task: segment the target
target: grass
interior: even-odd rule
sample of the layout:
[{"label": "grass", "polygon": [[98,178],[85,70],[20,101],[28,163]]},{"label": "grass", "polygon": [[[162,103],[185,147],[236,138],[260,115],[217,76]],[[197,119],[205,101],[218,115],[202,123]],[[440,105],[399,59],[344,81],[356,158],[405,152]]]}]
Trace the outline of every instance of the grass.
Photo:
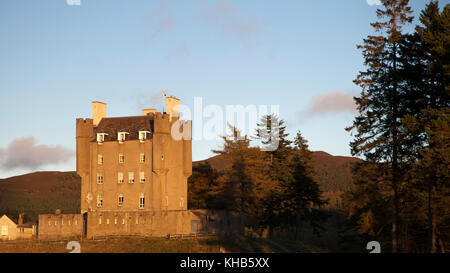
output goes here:
[{"label": "grass", "polygon": [[[264,239],[247,237],[231,238],[221,238],[217,237],[190,239],[143,238],[112,238],[100,240],[79,240],[82,253],[219,253],[223,251],[235,253],[247,252],[254,253],[262,253],[283,252],[265,240]],[[68,242],[76,239],[71,240],[53,241],[45,241],[27,240],[10,242],[6,241],[0,241],[0,253],[67,253],[71,251],[66,248]]]}]

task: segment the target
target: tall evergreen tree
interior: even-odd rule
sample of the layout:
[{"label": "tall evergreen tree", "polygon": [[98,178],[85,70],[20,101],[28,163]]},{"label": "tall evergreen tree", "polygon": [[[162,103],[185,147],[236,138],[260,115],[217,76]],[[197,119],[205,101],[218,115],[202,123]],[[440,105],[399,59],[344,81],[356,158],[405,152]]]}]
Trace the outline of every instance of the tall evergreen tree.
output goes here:
[{"label": "tall evergreen tree", "polygon": [[296,234],[296,238],[299,239],[301,235],[303,223],[307,222],[310,223],[315,233],[319,233],[321,226],[320,224],[326,219],[326,215],[319,208],[328,202],[322,199],[322,192],[319,187],[319,185],[314,179],[314,170],[311,162],[312,160],[312,154],[308,147],[307,140],[303,138],[299,130],[294,140],[294,154],[290,161],[290,168],[292,172],[292,179],[287,186],[286,196],[284,201],[290,209],[289,213],[295,220]]},{"label": "tall evergreen tree", "polygon": [[354,82],[363,88],[360,96],[355,98],[359,114],[355,119],[352,126],[346,130],[357,129],[355,140],[351,142],[352,155],[364,155],[367,160],[374,162],[388,162],[390,180],[393,193],[392,200],[393,205],[392,222],[392,251],[397,253],[398,247],[399,184],[402,178],[403,149],[405,148],[401,140],[402,129],[401,124],[401,118],[407,113],[408,105],[405,94],[405,87],[399,74],[402,55],[399,55],[399,44],[403,38],[402,29],[403,25],[412,21],[411,10],[408,4],[409,0],[381,0],[383,7],[377,10],[377,15],[381,21],[370,24],[380,36],[370,35],[364,40],[364,44],[357,47],[362,50],[367,70],[360,73]]},{"label": "tall evergreen tree", "polygon": [[[413,56],[405,70],[409,81],[409,86],[416,91],[411,93],[417,103],[416,109],[404,118],[404,124],[408,130],[408,136],[416,152],[414,160],[419,160],[413,173],[414,179],[419,185],[423,182],[427,193],[427,206],[428,228],[427,250],[435,253],[437,241],[436,237],[439,207],[433,205],[434,201],[439,199],[439,193],[445,192],[442,187],[446,177],[442,177],[442,167],[448,156],[443,151],[449,152],[445,147],[446,142],[438,141],[442,138],[446,139],[444,122],[448,119],[448,115],[450,104],[450,4],[446,5],[440,14],[438,1],[431,1],[421,13],[420,19],[421,25],[417,26],[414,37],[408,40],[405,47],[409,56]],[[435,156],[433,161],[430,155]],[[438,193],[437,188],[442,188]]]},{"label": "tall evergreen tree", "polygon": [[286,127],[283,120],[278,118],[278,116],[272,114],[261,117],[261,122],[257,124],[256,139],[260,140],[263,145],[267,145],[272,148],[265,152],[265,157],[268,164],[266,171],[267,175],[270,180],[268,187],[268,194],[265,201],[262,224],[269,228],[269,236],[272,236],[274,227],[281,225],[285,219],[283,217],[290,209],[285,200],[287,193],[289,183],[292,179],[292,174],[289,163],[290,156],[292,153],[292,149],[291,145],[292,141],[288,140],[288,133],[286,133]]},{"label": "tall evergreen tree", "polygon": [[262,153],[256,148],[250,147],[250,141],[247,136],[242,136],[239,130],[232,126],[229,126],[232,132],[232,136],[222,136],[224,142],[222,150],[213,150],[213,152],[222,155],[224,160],[231,163],[230,167],[223,171],[219,176],[217,180],[219,187],[218,192],[215,198],[216,207],[240,212],[249,217],[257,218],[261,211],[261,201],[263,198],[263,193],[265,189],[264,185],[264,173],[262,170],[264,167],[264,161]]}]

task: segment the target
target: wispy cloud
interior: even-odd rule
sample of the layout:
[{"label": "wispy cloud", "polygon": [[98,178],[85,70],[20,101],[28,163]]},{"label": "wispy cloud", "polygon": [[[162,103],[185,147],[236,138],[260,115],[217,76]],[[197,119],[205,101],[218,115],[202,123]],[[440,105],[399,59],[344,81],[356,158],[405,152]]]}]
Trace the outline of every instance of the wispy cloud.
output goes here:
[{"label": "wispy cloud", "polygon": [[58,145],[52,146],[43,144],[37,145],[35,137],[24,137],[15,139],[5,148],[0,148],[0,169],[4,170],[27,169],[35,170],[42,166],[49,164],[54,164],[67,162],[75,156],[73,151],[63,146]]},{"label": "wispy cloud", "polygon": [[312,98],[308,106],[308,113],[313,114],[335,113],[344,112],[355,111],[356,107],[352,96],[353,95],[337,91],[331,91],[331,92],[324,94],[319,95]]},{"label": "wispy cloud", "polygon": [[150,10],[143,19],[143,23],[145,27],[149,29],[150,34],[149,39],[151,40],[155,39],[159,35],[169,31],[175,28],[176,26],[175,20],[170,13],[170,8],[175,1],[173,0],[171,1],[166,1],[162,2],[158,5]]},{"label": "wispy cloud", "polygon": [[213,4],[206,6],[202,12],[202,16],[209,25],[218,27],[220,31],[237,39],[247,45],[256,43],[263,31],[264,26],[262,21],[258,17],[249,15],[242,12],[233,4],[227,1],[220,1]]},{"label": "wispy cloud", "polygon": [[366,0],[367,4],[372,6],[375,5],[379,5],[383,4],[381,2],[381,0]]},{"label": "wispy cloud", "polygon": [[309,117],[330,114],[335,114],[348,112],[351,113],[356,113],[356,105],[353,99],[353,95],[337,91],[333,91],[313,97],[308,104],[307,109],[304,111],[300,112],[300,121],[302,121]]}]

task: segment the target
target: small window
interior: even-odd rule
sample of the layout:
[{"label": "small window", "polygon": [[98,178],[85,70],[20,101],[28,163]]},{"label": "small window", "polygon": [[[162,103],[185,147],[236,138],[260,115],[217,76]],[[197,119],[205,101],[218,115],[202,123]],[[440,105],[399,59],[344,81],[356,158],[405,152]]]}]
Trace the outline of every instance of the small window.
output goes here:
[{"label": "small window", "polygon": [[97,199],[97,207],[100,207],[98,208],[102,207],[103,203],[103,199],[101,194],[98,194]]},{"label": "small window", "polygon": [[123,206],[124,200],[124,195],[123,194],[119,194],[118,199],[118,204],[119,206]]},{"label": "small window", "polygon": [[117,224],[117,218],[114,218],[114,224]]},{"label": "small window", "polygon": [[102,144],[104,142],[105,136],[105,135],[109,135],[105,133],[97,133],[97,140],[98,144]]},{"label": "small window", "polygon": [[124,182],[124,176],[122,172],[119,172],[118,175],[118,183],[121,184]]},{"label": "small window", "polygon": [[134,172],[130,172],[129,171],[128,176],[129,183],[134,183]]},{"label": "small window", "polygon": [[180,208],[183,208],[184,206],[184,198],[180,198]]},{"label": "small window", "polygon": [[102,218],[99,218],[99,224],[102,224]]},{"label": "small window", "polygon": [[126,135],[126,134],[130,134],[127,132],[118,132],[118,139],[119,143],[123,143],[125,141]]},{"label": "small window", "polygon": [[144,209],[145,205],[145,197],[144,193],[140,193],[139,196],[139,207],[140,209]]},{"label": "small window", "polygon": [[141,143],[144,143],[147,138],[147,133],[151,133],[148,131],[139,131],[139,139]]},{"label": "small window", "polygon": [[97,183],[99,184],[103,184],[103,174],[99,173],[98,175],[97,173]]},{"label": "small window", "polygon": [[124,163],[124,155],[125,154],[121,153],[119,155],[119,163]]},{"label": "small window", "polygon": [[98,164],[101,165],[103,164],[103,156],[100,154],[98,154]]},{"label": "small window", "polygon": [[110,222],[108,217],[106,223],[107,224],[109,225],[109,221]]},{"label": "small window", "polygon": [[164,160],[164,155],[161,155],[161,160]]},{"label": "small window", "polygon": [[145,153],[140,153],[140,163],[145,163]]},{"label": "small window", "polygon": [[166,194],[165,199],[165,206],[168,206],[168,197]]},{"label": "small window", "polygon": [[145,172],[140,172],[140,182],[143,183],[145,182]]}]

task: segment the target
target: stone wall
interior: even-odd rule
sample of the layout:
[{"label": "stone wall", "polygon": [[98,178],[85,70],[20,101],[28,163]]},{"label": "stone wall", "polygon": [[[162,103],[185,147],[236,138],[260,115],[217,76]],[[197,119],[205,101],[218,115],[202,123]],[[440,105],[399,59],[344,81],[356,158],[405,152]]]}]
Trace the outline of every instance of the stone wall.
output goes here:
[{"label": "stone wall", "polygon": [[56,239],[72,237],[81,237],[83,230],[83,222],[81,214],[40,214],[39,217],[38,232],[38,239],[46,240],[47,239]]},{"label": "stone wall", "polygon": [[[243,218],[238,214],[225,211],[199,210],[181,210],[177,211],[157,211],[153,212],[149,211],[113,211],[91,212],[87,213],[87,228],[86,237],[92,239],[92,238],[109,236],[143,236],[164,237],[171,234],[210,233],[239,234],[243,234]],[[84,228],[83,215],[79,214],[44,214],[46,215],[39,215],[38,240],[55,239],[84,236]]]},{"label": "stone wall", "polygon": [[164,211],[148,212],[144,211],[116,212],[92,212],[88,213],[88,224],[87,237],[91,238],[107,236],[130,235],[146,236],[163,237],[169,234],[210,233],[243,234],[243,222],[240,216],[236,214],[223,211],[195,210],[185,210],[183,211]]}]

